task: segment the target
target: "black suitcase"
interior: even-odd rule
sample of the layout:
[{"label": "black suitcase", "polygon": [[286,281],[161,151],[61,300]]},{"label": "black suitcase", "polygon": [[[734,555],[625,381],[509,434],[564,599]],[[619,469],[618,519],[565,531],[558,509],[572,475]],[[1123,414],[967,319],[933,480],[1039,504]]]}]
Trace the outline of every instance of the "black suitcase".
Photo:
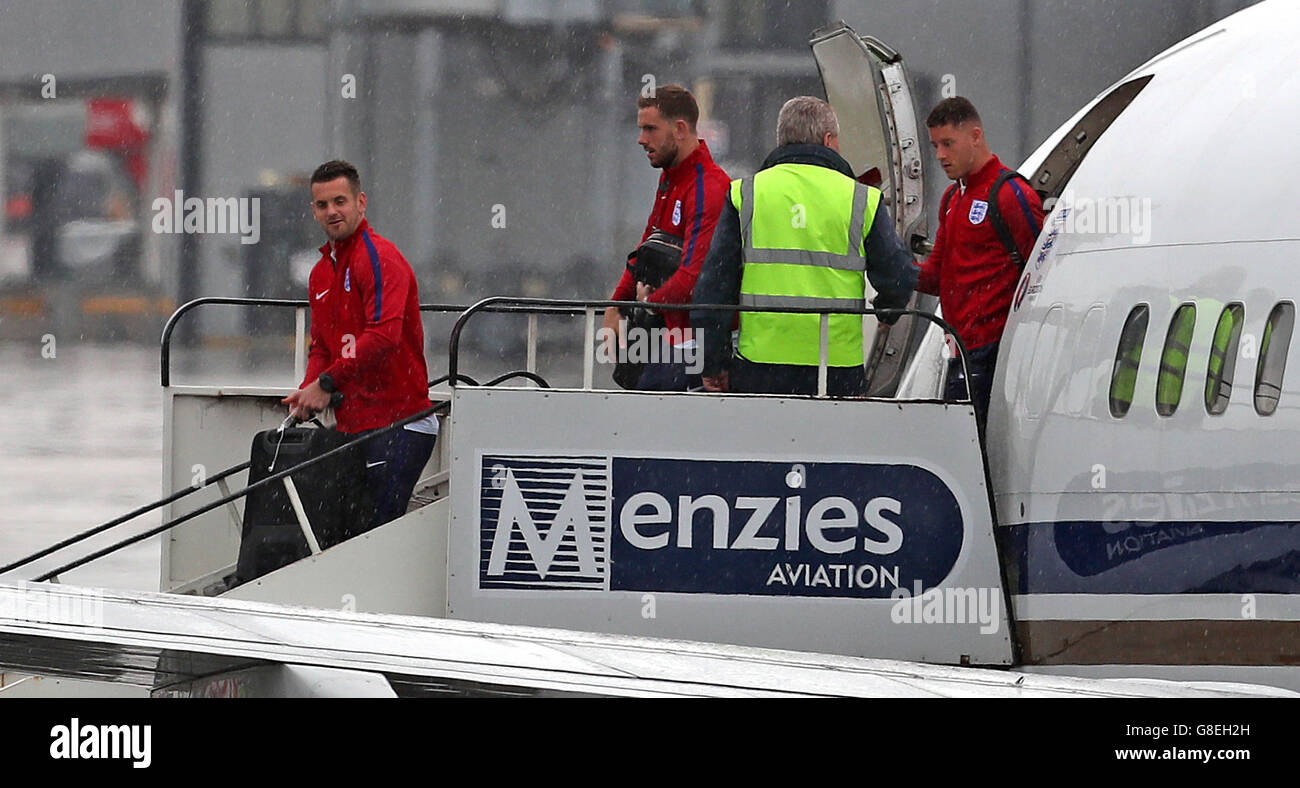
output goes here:
[{"label": "black suitcase", "polygon": [[[373,509],[366,495],[364,460],[360,446],[355,446],[308,468],[290,475],[319,546],[324,549],[368,530],[373,524]],[[283,481],[278,480],[247,494],[242,534],[235,583],[247,582],[308,555],[310,550],[297,519]],[[352,437],[331,429],[304,427],[290,427],[259,432],[253,439],[250,459],[249,484],[323,454],[344,444]]]}]

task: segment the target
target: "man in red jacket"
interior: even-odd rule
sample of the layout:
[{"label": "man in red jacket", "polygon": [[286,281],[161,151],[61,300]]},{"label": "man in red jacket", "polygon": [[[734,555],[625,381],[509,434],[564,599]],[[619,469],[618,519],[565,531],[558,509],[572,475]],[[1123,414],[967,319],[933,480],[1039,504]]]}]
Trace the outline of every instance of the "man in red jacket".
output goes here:
[{"label": "man in red jacket", "polygon": [[[682,259],[679,268],[657,289],[638,282],[630,270],[625,270],[610,300],[638,300],[651,304],[689,304],[730,184],[729,176],[715,163],[705,141],[697,137],[698,106],[690,91],[676,84],[659,87],[652,96],[642,96],[637,100],[640,135],[638,141],[652,166],[662,170],[654,204],[641,240],[642,244],[657,230],[681,238]],[[661,310],[676,361],[647,364],[636,388],[643,390],[680,391],[699,386],[700,355],[691,334],[688,310]],[[619,311],[611,306],[606,312],[604,326],[614,332],[621,331]],[[682,359],[696,360],[694,365]]]},{"label": "man in red jacket", "polygon": [[[355,166],[335,159],[320,166],[311,176],[312,212],[330,240],[320,248],[322,256],[310,274],[311,342],[306,373],[299,390],[283,399],[293,415],[305,419],[328,407],[337,393],[335,412],[339,432],[361,435],[430,408],[417,284],[411,266],[393,244],[376,233],[365,218],[366,199]],[[432,415],[362,443],[369,489],[375,509],[374,526],[401,515],[435,444],[438,424]]]},{"label": "man in red jacket", "polygon": [[[944,194],[934,249],[922,265],[916,290],[938,296],[944,319],[954,327],[969,351],[971,396],[981,425],[986,418],[999,344],[1024,260],[1028,259],[1042,225],[1044,215],[1039,195],[1020,178],[999,176],[1010,172],[988,148],[980,117],[969,100],[957,96],[938,103],[927,119],[930,138],[940,163],[948,177],[956,182]],[[945,395],[946,399],[963,399],[967,388],[959,358],[950,360]],[[998,194],[989,196],[996,182]]]}]

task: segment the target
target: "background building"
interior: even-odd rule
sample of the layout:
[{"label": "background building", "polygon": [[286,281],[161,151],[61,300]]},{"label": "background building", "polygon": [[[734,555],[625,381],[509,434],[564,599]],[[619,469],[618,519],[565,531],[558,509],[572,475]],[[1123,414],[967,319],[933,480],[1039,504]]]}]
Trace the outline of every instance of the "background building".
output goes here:
[{"label": "background building", "polygon": [[[0,235],[0,338],[24,338],[71,327],[106,337],[153,338],[173,304],[201,295],[300,296],[320,237],[311,221],[303,178],[325,158],[345,157],[360,166],[375,228],[398,244],[416,268],[425,301],[462,302],[493,293],[563,296],[606,296],[618,277],[624,255],[639,239],[657,176],[636,144],[635,97],[646,84],[685,83],[700,97],[714,153],[733,176],[750,173],[772,146],[777,109],[791,95],[822,92],[807,41],[812,30],[839,18],[896,46],[909,64],[922,115],[948,83],[982,109],[993,148],[1012,165],[1088,99],[1160,50],[1252,2],[1245,0],[1088,0],[898,0],[338,0],[84,1],[9,0],[0,29],[0,178],[5,208]],[[178,191],[202,198],[259,197],[260,241],[243,245],[237,233],[169,234],[153,232],[154,200]],[[281,325],[215,311],[202,317],[202,337],[244,336]],[[939,194],[941,172],[927,156],[930,192]]]}]

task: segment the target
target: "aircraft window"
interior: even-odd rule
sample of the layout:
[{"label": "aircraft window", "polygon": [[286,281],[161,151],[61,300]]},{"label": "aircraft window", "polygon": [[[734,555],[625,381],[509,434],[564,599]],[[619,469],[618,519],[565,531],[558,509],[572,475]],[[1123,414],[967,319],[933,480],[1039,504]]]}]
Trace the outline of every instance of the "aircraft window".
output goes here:
[{"label": "aircraft window", "polygon": [[1211,415],[1219,415],[1225,412],[1230,399],[1238,347],[1244,316],[1244,307],[1240,302],[1226,305],[1222,311],[1212,338],[1207,369],[1205,396],[1206,411]]},{"label": "aircraft window", "polygon": [[1100,336],[1105,323],[1106,307],[1095,303],[1087,312],[1078,330],[1079,341],[1075,346],[1074,372],[1069,377],[1067,399],[1067,412],[1073,416],[1080,416],[1089,405],[1089,399],[1104,370],[1104,352],[1100,343],[1087,340]]},{"label": "aircraft window", "polygon": [[1260,346],[1257,364],[1254,400],[1256,412],[1262,415],[1270,415],[1276,410],[1282,389],[1282,380],[1294,325],[1295,307],[1290,303],[1278,303],[1269,316]]},{"label": "aircraft window", "polygon": [[1187,362],[1195,321],[1196,311],[1194,305],[1184,304],[1176,309],[1167,334],[1161,358],[1156,391],[1156,410],[1162,416],[1172,416],[1178,407],[1181,398]]},{"label": "aircraft window", "polygon": [[1117,418],[1125,416],[1132,403],[1138,370],[1149,320],[1149,307],[1144,304],[1138,304],[1130,313],[1122,329],[1114,363],[1110,388],[1109,399],[1110,413]]},{"label": "aircraft window", "polygon": [[1028,392],[1026,399],[1026,413],[1029,418],[1038,419],[1048,405],[1055,377],[1055,371],[1062,355],[1062,346],[1066,336],[1064,328],[1065,318],[1064,306],[1055,303],[1047,312],[1040,327],[1029,368]]}]

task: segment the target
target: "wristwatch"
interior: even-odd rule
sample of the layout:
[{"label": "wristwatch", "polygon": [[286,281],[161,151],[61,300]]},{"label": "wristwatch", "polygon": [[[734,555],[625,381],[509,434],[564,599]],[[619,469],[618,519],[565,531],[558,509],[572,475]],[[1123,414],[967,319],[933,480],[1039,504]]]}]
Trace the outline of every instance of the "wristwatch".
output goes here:
[{"label": "wristwatch", "polygon": [[321,389],[330,395],[330,406],[336,408],[340,405],[344,398],[343,394],[337,390],[337,386],[331,376],[326,373],[322,373],[318,378],[317,382]]}]

